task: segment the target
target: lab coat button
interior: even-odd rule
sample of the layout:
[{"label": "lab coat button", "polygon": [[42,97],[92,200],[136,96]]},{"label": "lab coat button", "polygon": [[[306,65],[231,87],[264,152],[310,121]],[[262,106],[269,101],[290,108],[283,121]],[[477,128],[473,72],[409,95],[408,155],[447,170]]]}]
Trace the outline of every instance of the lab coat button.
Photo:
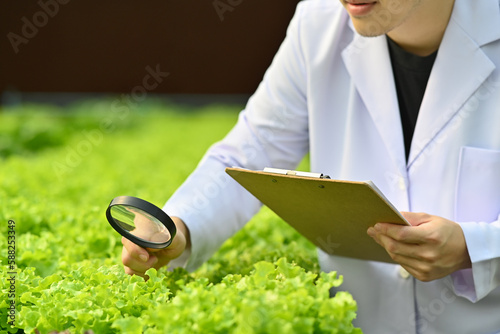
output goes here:
[{"label": "lab coat button", "polygon": [[405,270],[401,265],[399,268],[399,273],[400,277],[404,279],[408,279],[410,276],[409,272]]}]

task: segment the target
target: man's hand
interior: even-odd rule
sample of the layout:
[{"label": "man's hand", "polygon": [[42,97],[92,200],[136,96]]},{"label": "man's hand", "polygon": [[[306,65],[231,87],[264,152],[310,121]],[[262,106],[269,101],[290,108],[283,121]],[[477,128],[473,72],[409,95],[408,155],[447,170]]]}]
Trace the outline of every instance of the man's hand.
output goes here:
[{"label": "man's hand", "polygon": [[370,227],[367,232],[375,241],[385,248],[393,260],[397,262],[416,278],[422,281],[430,281],[444,277],[458,270],[471,267],[471,261],[468,252],[463,232],[459,224],[444,218],[423,213],[402,212],[402,214],[412,226],[404,226],[387,223],[377,223],[374,227]]},{"label": "man's hand", "polygon": [[190,247],[190,241],[189,232],[182,220],[176,217],[171,217],[175,224],[177,229],[177,233],[169,247],[162,249],[145,249],[137,245],[125,238],[122,238],[123,249],[122,250],[122,262],[125,268],[125,272],[130,275],[138,275],[147,279],[148,277],[144,274],[148,269],[153,268],[158,269],[166,265],[172,260],[180,256],[184,251]]}]

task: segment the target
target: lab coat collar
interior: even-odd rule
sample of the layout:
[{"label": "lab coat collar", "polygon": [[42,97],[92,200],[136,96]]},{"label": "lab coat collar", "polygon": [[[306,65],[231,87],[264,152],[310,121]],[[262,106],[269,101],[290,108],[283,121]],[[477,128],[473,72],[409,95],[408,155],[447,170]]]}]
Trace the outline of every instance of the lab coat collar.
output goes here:
[{"label": "lab coat collar", "polygon": [[[431,74],[420,110],[415,130],[408,162],[408,169],[425,150],[451,119],[487,78],[496,67],[479,47],[494,41],[500,39],[500,10],[498,0],[456,0],[450,21],[442,42]],[[406,177],[407,171],[403,136],[396,90],[385,36],[366,38],[356,33],[351,21],[349,25],[354,32],[354,39],[342,52],[343,61],[359,94],[371,116],[393,161],[401,174]],[[477,22],[480,17],[481,23]]]},{"label": "lab coat collar", "polygon": [[[487,79],[495,68],[494,64],[480,48],[484,44],[500,39],[500,10],[498,0],[473,1],[469,0],[456,0],[450,21],[440,46],[436,60],[427,85],[425,94],[421,105],[412,143],[407,168],[411,168],[416,159],[425,155],[426,150],[432,147],[431,145],[464,104],[478,89]],[[479,18],[482,22],[477,22]]]},{"label": "lab coat collar", "polygon": [[[500,39],[500,6],[498,0],[484,0],[480,1],[474,0],[456,0],[455,5],[451,19],[459,26],[480,46],[482,46],[494,41]],[[477,18],[481,18],[481,22],[477,22]]]},{"label": "lab coat collar", "polygon": [[373,37],[368,38],[361,36],[355,32],[353,41],[342,51],[342,58],[354,85],[370,115],[394,163],[401,175],[406,176],[406,167],[404,143],[399,111],[397,96],[386,38],[385,36]]}]

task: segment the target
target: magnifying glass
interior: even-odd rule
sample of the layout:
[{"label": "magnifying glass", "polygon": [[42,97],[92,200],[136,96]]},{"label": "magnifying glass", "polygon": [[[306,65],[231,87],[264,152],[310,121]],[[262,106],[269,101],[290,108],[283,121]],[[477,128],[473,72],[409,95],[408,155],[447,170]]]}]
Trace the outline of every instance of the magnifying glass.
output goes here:
[{"label": "magnifying glass", "polygon": [[113,199],[106,210],[106,216],[108,221],[113,228],[124,237],[143,248],[160,249],[168,247],[171,243],[176,233],[176,226],[170,217],[162,210],[156,206],[146,201],[139,198],[128,196],[121,196]]}]

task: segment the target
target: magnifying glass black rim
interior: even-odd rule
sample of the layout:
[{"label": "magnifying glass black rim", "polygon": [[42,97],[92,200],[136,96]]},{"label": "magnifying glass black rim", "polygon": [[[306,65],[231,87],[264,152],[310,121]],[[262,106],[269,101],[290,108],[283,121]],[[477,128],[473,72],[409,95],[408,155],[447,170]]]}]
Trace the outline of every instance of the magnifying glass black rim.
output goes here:
[{"label": "magnifying glass black rim", "polygon": [[[108,221],[113,228],[124,237],[136,244],[144,248],[161,249],[168,247],[171,243],[176,234],[176,226],[170,217],[162,210],[156,206],[146,201],[136,197],[128,196],[120,196],[113,199],[110,203],[106,211],[106,216]],[[117,224],[111,214],[111,208],[117,205],[124,205],[134,207],[143,211],[149,214],[160,221],[168,230],[171,236],[171,238],[166,242],[162,243],[146,241],[133,235]]]}]

